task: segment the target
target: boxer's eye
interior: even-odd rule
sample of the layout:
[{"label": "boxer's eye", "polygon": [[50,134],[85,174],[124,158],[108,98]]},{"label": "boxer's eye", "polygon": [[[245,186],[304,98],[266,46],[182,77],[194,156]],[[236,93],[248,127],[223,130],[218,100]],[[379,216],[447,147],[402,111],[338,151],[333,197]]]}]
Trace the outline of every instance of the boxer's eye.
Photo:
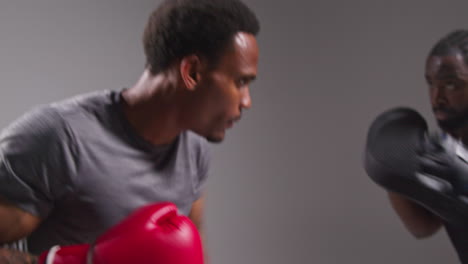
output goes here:
[{"label": "boxer's eye", "polygon": [[248,78],[240,78],[236,83],[237,87],[242,88],[247,86],[251,83],[252,79]]},{"label": "boxer's eye", "polygon": [[238,79],[237,85],[240,87],[245,86],[247,84],[247,80],[243,78],[239,80]]},{"label": "boxer's eye", "polygon": [[452,82],[449,82],[445,84],[445,89],[450,90],[448,91],[455,90],[456,86],[456,84]]},{"label": "boxer's eye", "polygon": [[465,85],[465,83],[463,81],[454,79],[452,80],[448,80],[443,83],[443,87],[448,91],[452,91],[459,90],[459,89],[464,87]]}]

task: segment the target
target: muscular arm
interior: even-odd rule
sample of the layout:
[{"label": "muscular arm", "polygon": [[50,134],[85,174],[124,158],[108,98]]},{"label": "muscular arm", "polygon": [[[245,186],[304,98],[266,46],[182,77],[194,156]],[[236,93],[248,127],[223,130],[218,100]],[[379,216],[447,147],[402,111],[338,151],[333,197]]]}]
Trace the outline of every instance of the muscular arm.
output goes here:
[{"label": "muscular arm", "polygon": [[388,196],[392,206],[410,233],[412,233],[416,238],[420,239],[428,237],[434,234],[441,228],[442,224],[442,220],[424,208],[413,202],[395,193],[388,192]]},{"label": "muscular arm", "polygon": [[[7,243],[23,238],[32,232],[40,223],[40,218],[37,217],[14,206],[1,199],[0,200],[0,244]],[[0,264],[33,264],[37,263],[37,258],[26,253],[11,249],[4,248],[0,248]]]}]

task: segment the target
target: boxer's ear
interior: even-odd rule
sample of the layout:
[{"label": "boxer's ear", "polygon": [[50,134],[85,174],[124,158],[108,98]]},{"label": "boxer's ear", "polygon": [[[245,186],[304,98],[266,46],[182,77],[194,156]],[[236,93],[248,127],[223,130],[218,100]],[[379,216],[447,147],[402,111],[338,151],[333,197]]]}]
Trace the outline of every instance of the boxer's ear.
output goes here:
[{"label": "boxer's ear", "polygon": [[200,79],[201,63],[200,58],[196,55],[190,55],[185,57],[181,60],[180,67],[180,75],[183,82],[185,88],[189,90],[195,90]]}]

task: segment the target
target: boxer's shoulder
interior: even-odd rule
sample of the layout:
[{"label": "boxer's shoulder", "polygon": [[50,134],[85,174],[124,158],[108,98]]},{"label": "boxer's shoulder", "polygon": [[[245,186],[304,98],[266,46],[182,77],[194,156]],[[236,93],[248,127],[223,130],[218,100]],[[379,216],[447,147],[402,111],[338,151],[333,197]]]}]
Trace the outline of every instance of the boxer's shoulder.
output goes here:
[{"label": "boxer's shoulder", "polygon": [[64,123],[59,114],[49,106],[45,105],[41,105],[36,107],[25,113],[23,115],[16,119],[3,129],[0,135],[0,140],[2,141],[9,140],[7,141],[16,140],[26,140],[31,139],[30,142],[35,142],[38,138],[42,142],[51,140],[54,138],[60,137],[63,133]]},{"label": "boxer's shoulder", "polygon": [[0,142],[13,142],[37,145],[49,144],[55,142],[58,144],[65,144],[74,140],[75,128],[86,125],[84,120],[89,119],[93,110],[97,112],[100,104],[102,106],[111,101],[109,91],[100,91],[76,96],[60,101],[48,104],[37,105],[16,119],[3,129],[0,134]]},{"label": "boxer's shoulder", "polygon": [[67,98],[63,100],[52,103],[46,106],[54,110],[64,118],[68,118],[72,116],[82,115],[93,116],[102,111],[113,104],[113,99],[114,91],[106,90],[97,91],[76,95],[72,97]]},{"label": "boxer's shoulder", "polygon": [[190,151],[190,155],[195,158],[198,163],[203,163],[206,161],[204,160],[209,160],[210,156],[211,156],[209,144],[206,138],[203,137],[191,131],[184,131],[180,136],[182,142],[185,146],[184,148]]},{"label": "boxer's shoulder", "polygon": [[[77,140],[82,137],[87,137],[91,135],[100,137],[106,135],[111,129],[108,127],[112,125],[113,116],[112,111],[114,110],[115,104],[113,98],[116,92],[115,91],[103,90],[104,91],[99,91],[82,94],[59,101],[48,105],[49,111],[52,111],[59,118],[64,130],[66,131],[67,135]],[[93,131],[93,133],[88,132]]]}]

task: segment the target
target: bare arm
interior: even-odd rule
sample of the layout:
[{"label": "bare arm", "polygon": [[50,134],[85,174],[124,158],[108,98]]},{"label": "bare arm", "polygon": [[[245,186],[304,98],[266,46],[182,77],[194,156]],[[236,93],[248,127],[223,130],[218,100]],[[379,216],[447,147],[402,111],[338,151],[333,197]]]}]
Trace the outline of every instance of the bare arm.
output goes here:
[{"label": "bare arm", "polygon": [[16,250],[0,248],[0,264],[36,264],[38,263],[37,258],[36,256],[33,256],[27,253],[18,251]]},{"label": "bare arm", "polygon": [[412,233],[416,238],[420,239],[428,237],[434,234],[441,228],[442,224],[441,219],[430,212],[424,208],[400,195],[395,193],[389,192],[388,195],[392,206],[410,233]]},{"label": "bare arm", "polygon": [[[20,239],[31,233],[40,223],[40,218],[39,218],[12,205],[3,200],[0,199],[0,244],[12,242]],[[0,264],[37,264],[37,258],[27,253],[16,250],[4,248],[0,248]]]},{"label": "bare arm", "polygon": [[202,197],[192,203],[191,213],[190,211],[189,217],[195,225],[197,228],[199,232],[202,239],[203,246],[205,259],[205,263],[209,263],[208,258],[209,260],[209,257],[207,253],[206,241],[204,232],[203,227],[204,202],[204,197]]},{"label": "bare arm", "polygon": [[0,198],[0,244],[15,241],[20,239],[30,234],[33,230],[37,228],[40,222],[40,218],[29,213],[5,201]]},{"label": "bare arm", "polygon": [[200,198],[194,202],[193,201],[192,207],[190,212],[189,217],[191,220],[196,226],[200,233],[202,230],[202,226],[204,203],[204,198],[202,197]]}]

